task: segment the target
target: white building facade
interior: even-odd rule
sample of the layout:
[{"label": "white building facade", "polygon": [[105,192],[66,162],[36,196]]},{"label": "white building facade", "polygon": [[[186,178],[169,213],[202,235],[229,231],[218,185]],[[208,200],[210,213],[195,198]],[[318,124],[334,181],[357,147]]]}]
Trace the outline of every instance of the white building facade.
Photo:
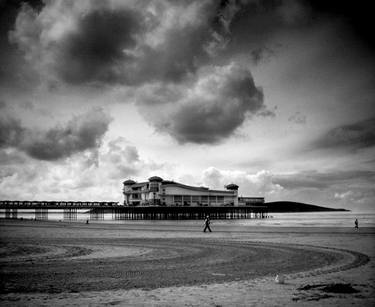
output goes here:
[{"label": "white building facade", "polygon": [[127,180],[123,182],[124,205],[127,206],[228,206],[251,205],[253,202],[257,204],[264,204],[264,198],[256,198],[246,197],[246,202],[240,201],[245,198],[238,198],[238,186],[234,184],[228,184],[225,188],[227,190],[214,190],[204,187],[198,187],[186,185],[172,181],[164,180],[159,177],[155,176],[150,178],[147,182],[142,182],[138,183],[132,180]]}]

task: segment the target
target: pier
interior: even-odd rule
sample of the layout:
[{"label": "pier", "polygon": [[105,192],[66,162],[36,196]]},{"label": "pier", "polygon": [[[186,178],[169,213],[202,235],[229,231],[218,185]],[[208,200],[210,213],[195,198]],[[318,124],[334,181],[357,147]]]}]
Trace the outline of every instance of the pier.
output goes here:
[{"label": "pier", "polygon": [[31,209],[35,211],[35,219],[39,219],[44,220],[48,219],[48,210],[54,210],[58,209],[63,211],[64,219],[71,220],[77,220],[77,216],[78,210],[87,209],[91,220],[103,220],[105,213],[112,213],[112,220],[196,220],[203,219],[208,215],[213,219],[260,219],[268,217],[268,207],[264,205],[222,206],[129,206],[119,205],[118,202],[94,202],[80,201],[76,202],[70,201],[0,201],[0,209],[5,210],[5,218],[17,218],[18,214],[18,210]]}]

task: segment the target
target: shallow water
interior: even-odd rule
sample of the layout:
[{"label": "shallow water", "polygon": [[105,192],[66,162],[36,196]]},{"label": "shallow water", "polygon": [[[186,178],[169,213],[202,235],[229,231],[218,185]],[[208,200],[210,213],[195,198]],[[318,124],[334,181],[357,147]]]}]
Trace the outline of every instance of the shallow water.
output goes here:
[{"label": "shallow water", "polygon": [[[359,227],[375,227],[375,213],[371,212],[310,212],[306,213],[271,213],[269,217],[265,219],[250,219],[228,220],[215,220],[214,223],[220,225],[257,226],[275,226],[296,227],[300,226],[311,227],[354,227],[354,220],[357,218],[359,222]],[[139,220],[135,221],[127,220],[119,220],[111,213],[107,213],[95,215],[87,212],[87,210],[80,210],[76,213],[67,213],[62,210],[48,210],[48,214],[42,213],[37,213],[31,208],[26,210],[18,210],[16,216],[11,216],[14,218],[46,220],[57,221],[62,221],[83,222],[87,220],[97,223],[143,224],[165,224],[178,223],[184,225],[195,225],[202,221],[190,220],[182,220],[178,221],[164,220],[165,221],[157,220]],[[0,218],[5,218],[5,210],[0,210]]]},{"label": "shallow water", "polygon": [[286,226],[290,227],[295,226],[318,227],[330,226],[339,227],[354,227],[354,220],[358,219],[359,223],[359,227],[375,227],[375,213],[365,212],[360,213],[356,212],[308,212],[306,213],[271,213],[272,218],[264,219],[263,220],[239,221],[242,225],[251,225],[274,226]]}]

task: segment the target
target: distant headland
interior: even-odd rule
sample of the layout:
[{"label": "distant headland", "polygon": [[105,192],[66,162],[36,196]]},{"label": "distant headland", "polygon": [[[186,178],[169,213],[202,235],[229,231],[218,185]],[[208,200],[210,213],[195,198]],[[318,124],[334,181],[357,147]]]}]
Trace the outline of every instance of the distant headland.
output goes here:
[{"label": "distant headland", "polygon": [[327,211],[325,212],[332,211],[351,211],[346,209],[341,209],[331,208],[320,206],[302,203],[289,201],[276,201],[274,202],[267,202],[263,205],[266,205],[269,213],[273,212],[274,213],[298,212],[320,212]]}]

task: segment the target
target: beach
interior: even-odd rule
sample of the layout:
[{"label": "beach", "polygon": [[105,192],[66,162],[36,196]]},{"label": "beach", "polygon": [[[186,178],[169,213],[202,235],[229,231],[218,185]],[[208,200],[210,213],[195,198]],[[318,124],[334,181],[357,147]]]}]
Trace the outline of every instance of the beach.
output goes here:
[{"label": "beach", "polygon": [[[179,221],[140,223],[130,221],[123,224],[69,222],[21,220],[0,220],[1,306],[63,306],[76,305],[171,306],[318,306],[375,306],[375,300],[375,227],[361,227],[358,231],[351,227],[270,227],[212,223],[213,233],[202,233],[202,221],[187,222]],[[276,275],[285,276],[285,283],[274,282]]]}]

